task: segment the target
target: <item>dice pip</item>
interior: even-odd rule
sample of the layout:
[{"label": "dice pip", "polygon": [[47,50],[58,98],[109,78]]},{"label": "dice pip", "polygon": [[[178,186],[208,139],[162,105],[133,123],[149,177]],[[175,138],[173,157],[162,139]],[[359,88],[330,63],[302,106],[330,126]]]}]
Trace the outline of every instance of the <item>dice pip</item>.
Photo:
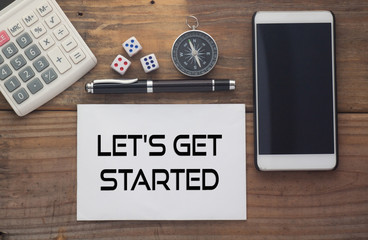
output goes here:
[{"label": "dice pip", "polygon": [[151,54],[141,58],[140,60],[143,68],[146,74],[147,73],[148,73],[158,69],[159,68],[159,64],[155,55],[156,54]]},{"label": "dice pip", "polygon": [[131,57],[138,53],[141,49],[142,51],[142,47],[137,39],[133,36],[123,43],[123,47],[129,56]]},{"label": "dice pip", "polygon": [[131,64],[131,62],[123,56],[122,55],[118,55],[115,59],[111,65],[112,70],[113,69],[121,75],[124,75],[126,71],[127,71]]}]

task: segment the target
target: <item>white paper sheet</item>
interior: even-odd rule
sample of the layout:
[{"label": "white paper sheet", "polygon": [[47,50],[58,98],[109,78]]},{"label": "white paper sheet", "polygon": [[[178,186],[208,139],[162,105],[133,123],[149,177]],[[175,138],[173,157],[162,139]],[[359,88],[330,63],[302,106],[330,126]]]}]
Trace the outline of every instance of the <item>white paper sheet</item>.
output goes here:
[{"label": "white paper sheet", "polygon": [[227,105],[78,105],[78,144],[77,169],[78,173],[77,206],[77,220],[246,220],[246,159],[245,104],[229,104]]}]

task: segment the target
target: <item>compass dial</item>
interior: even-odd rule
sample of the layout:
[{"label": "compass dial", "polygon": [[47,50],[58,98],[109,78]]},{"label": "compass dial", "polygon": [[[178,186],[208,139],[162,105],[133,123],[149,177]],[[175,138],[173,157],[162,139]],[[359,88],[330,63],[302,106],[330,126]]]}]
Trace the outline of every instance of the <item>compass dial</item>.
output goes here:
[{"label": "compass dial", "polygon": [[177,38],[173,45],[172,50],[172,59],[174,64],[179,71],[187,76],[196,77],[202,76],[206,74],[212,70],[217,62],[218,56],[218,49],[216,43],[212,37],[206,33],[202,31],[196,30],[191,30],[186,32],[185,32]]}]

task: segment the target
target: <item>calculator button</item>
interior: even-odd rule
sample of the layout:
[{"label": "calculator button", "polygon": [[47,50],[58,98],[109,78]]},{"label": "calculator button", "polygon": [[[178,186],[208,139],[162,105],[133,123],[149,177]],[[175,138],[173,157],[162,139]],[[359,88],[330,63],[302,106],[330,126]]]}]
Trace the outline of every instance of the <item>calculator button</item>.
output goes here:
[{"label": "calculator button", "polygon": [[35,78],[35,79],[28,83],[27,86],[27,87],[32,94],[34,94],[41,90],[43,88],[43,84],[41,82],[38,78]]},{"label": "calculator button", "polygon": [[86,56],[82,50],[80,49],[78,49],[72,53],[71,54],[70,56],[72,60],[75,64],[77,64],[83,60],[84,60]]},{"label": "calculator button", "polygon": [[35,76],[35,74],[33,70],[29,66],[19,72],[19,77],[23,80],[21,81],[26,82]]},{"label": "calculator button", "polygon": [[43,17],[45,16],[52,11],[52,7],[46,2],[44,3],[37,8],[37,12]]},{"label": "calculator button", "polygon": [[35,25],[31,28],[31,31],[33,35],[35,38],[39,38],[40,37],[46,33],[46,28],[41,24],[43,23],[39,23]]},{"label": "calculator button", "polygon": [[55,36],[59,41],[65,38],[69,33],[69,32],[64,25],[60,25],[60,26],[56,28],[53,32]]},{"label": "calculator button", "polygon": [[17,42],[19,46],[23,49],[33,42],[32,38],[31,37],[28,33],[24,33],[16,39]]},{"label": "calculator button", "polygon": [[41,42],[39,42],[41,46],[44,50],[46,50],[53,46],[55,43],[55,42],[51,36],[49,35],[46,36],[39,41]]},{"label": "calculator button", "polygon": [[4,47],[2,51],[6,58],[8,58],[8,59],[15,55],[17,52],[18,54],[18,50],[14,43],[10,43]]},{"label": "calculator button", "polygon": [[29,98],[29,95],[28,94],[24,88],[19,89],[17,92],[16,91],[13,95],[13,97],[18,104],[21,104],[22,103]]},{"label": "calculator button", "polygon": [[71,65],[60,49],[57,47],[55,48],[49,52],[48,51],[48,55],[60,73],[62,74],[69,70],[71,67]]},{"label": "calculator button", "polygon": [[41,52],[39,48],[38,49],[37,45],[33,44],[35,45],[33,45],[26,50],[25,53],[29,60],[32,60],[41,54]]},{"label": "calculator button", "polygon": [[49,62],[47,61],[45,57],[41,56],[43,57],[41,57],[34,62],[33,65],[38,72],[41,72],[49,66]]},{"label": "calculator button", "polygon": [[0,47],[2,46],[10,40],[10,38],[7,33],[3,30],[4,31],[0,31]]},{"label": "calculator button", "polygon": [[56,13],[52,13],[52,14],[45,18],[45,21],[49,28],[51,29],[55,27],[61,22],[60,19]]},{"label": "calculator button", "polygon": [[56,72],[55,72],[53,68],[51,68],[47,70],[41,75],[42,77],[42,78],[46,84],[48,84],[55,80],[58,76]]},{"label": "calculator button", "polygon": [[20,81],[16,78],[18,77],[13,76],[4,83],[5,86],[9,92],[13,92],[16,89],[21,85]]},{"label": "calculator button", "polygon": [[19,70],[21,68],[27,64],[25,63],[27,63],[25,59],[22,55],[18,55],[18,56],[11,60],[11,62],[10,62],[13,67],[15,70]]},{"label": "calculator button", "polygon": [[12,74],[12,70],[10,68],[6,63],[4,66],[0,66],[0,80],[4,80]]},{"label": "calculator button", "polygon": [[0,55],[0,63],[1,65],[4,61],[3,57]]},{"label": "calculator button", "polygon": [[15,23],[8,27],[9,32],[13,35],[12,36],[16,37],[18,35],[24,30],[24,28],[20,22],[19,21]]},{"label": "calculator button", "polygon": [[74,39],[73,37],[70,37],[66,39],[62,44],[63,47],[66,52],[70,52],[72,50],[76,47],[77,47],[78,44],[77,43]]},{"label": "calculator button", "polygon": [[38,21],[38,17],[36,15],[33,11],[30,11],[29,13],[23,16],[23,21],[28,27],[34,24],[34,23]]}]

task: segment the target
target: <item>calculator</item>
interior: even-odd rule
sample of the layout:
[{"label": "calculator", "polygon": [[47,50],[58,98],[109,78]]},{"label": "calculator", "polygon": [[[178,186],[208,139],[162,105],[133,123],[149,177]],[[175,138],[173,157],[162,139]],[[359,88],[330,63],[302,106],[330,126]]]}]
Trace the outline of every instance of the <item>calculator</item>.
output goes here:
[{"label": "calculator", "polygon": [[0,90],[18,116],[23,116],[31,112],[44,104],[62,92],[87,73],[97,64],[96,58],[71,23],[55,0],[0,0]]}]

